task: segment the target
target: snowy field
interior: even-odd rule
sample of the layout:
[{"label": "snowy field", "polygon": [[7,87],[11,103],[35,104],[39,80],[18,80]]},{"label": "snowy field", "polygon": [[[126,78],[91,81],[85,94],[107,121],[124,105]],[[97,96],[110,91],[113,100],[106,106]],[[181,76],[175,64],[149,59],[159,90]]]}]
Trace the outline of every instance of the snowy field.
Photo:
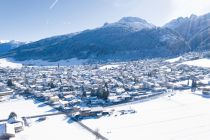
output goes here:
[{"label": "snowy field", "polygon": [[[65,115],[58,115],[56,116],[52,116],[48,117],[45,121],[40,122],[36,119],[32,119],[31,122],[32,122],[30,127],[25,127],[24,131],[17,134],[15,138],[11,140],[67,140],[71,139],[86,140],[94,140],[95,138],[94,136],[87,131],[82,128],[77,124],[76,123],[72,123]],[[34,102],[33,100],[26,100],[20,99],[22,100],[14,100],[6,102],[0,103],[0,119],[6,119],[10,113],[11,111],[15,111],[19,117],[25,116],[38,115],[52,113],[56,111],[50,107],[38,102]]]},{"label": "snowy field", "polygon": [[87,61],[88,60],[81,60],[74,58],[66,60],[61,60],[56,62],[52,62],[41,60],[34,60],[20,61],[16,61],[16,63],[20,63],[26,65],[42,66],[57,66],[59,64],[61,66],[77,65],[85,64]]},{"label": "snowy field", "polygon": [[8,68],[6,67],[13,68],[21,68],[22,66],[23,65],[19,63],[15,63],[7,59],[0,59],[0,69],[1,67],[4,68]]},{"label": "snowy field", "polygon": [[197,59],[199,60],[188,61],[181,64],[185,64],[194,66],[203,67],[210,68],[210,59]]},{"label": "snowy field", "polygon": [[[162,96],[154,100],[137,104],[128,105],[124,105],[116,107],[114,113],[110,116],[103,117],[99,119],[95,119],[83,120],[82,122],[94,130],[99,130],[99,132],[110,140],[129,140],[127,139],[137,140],[141,139],[146,140],[195,140],[210,140],[210,99],[202,96],[201,92],[191,93],[188,89],[188,91],[177,92],[174,96]],[[44,121],[39,122],[37,119],[32,119],[32,124],[30,127],[26,127],[24,131],[17,134],[14,140],[47,140],[45,139],[56,140],[60,139],[63,140],[71,139],[86,140],[94,140],[95,137],[75,123],[73,123],[63,115],[58,115],[49,117]],[[11,111],[15,111],[20,117],[25,116],[37,115],[56,112],[54,109],[39,102],[36,102],[32,100],[22,100],[13,100],[1,103],[0,104],[0,119],[5,119]],[[118,111],[134,109],[138,113],[121,115]],[[106,108],[109,109],[113,109],[113,108]]]},{"label": "snowy field", "polygon": [[181,55],[180,57],[169,59],[165,61],[168,62],[173,63],[181,60],[182,59]]},{"label": "snowy field", "polygon": [[62,60],[55,62],[51,62],[40,60],[34,60],[20,61],[16,61],[4,58],[2,59],[0,59],[0,67],[5,68],[9,67],[10,68],[20,68],[24,65],[39,66],[57,66],[59,64],[61,66],[62,66],[79,65],[84,64],[88,61],[86,60],[81,60],[74,58],[66,60]]},{"label": "snowy field", "polygon": [[198,92],[192,95],[189,90],[181,93],[177,93],[171,97],[165,96],[158,99],[147,102],[142,103],[133,105],[129,105],[115,108],[115,110],[130,109],[130,108],[134,109],[138,112],[134,114],[121,115],[116,113],[109,117],[103,117],[99,119],[95,120],[83,120],[83,123],[94,128],[98,128],[100,133],[106,137],[111,140],[137,140],[141,139],[146,140],[209,140],[210,138],[210,103],[210,99],[204,97]]},{"label": "snowy field", "polygon": [[69,139],[78,140],[94,140],[95,138],[92,134],[75,123],[68,123],[68,119],[64,117],[66,116],[61,115],[59,116],[54,116],[48,117],[45,121],[41,122],[35,122],[31,124],[33,125],[25,129],[25,130],[17,135],[16,138],[12,139],[13,140],[71,140]]},{"label": "snowy field", "polygon": [[110,69],[119,67],[119,65],[103,65],[105,66],[101,66],[99,69],[103,70],[108,69]]},{"label": "snowy field", "polygon": [[20,117],[25,116],[31,116],[55,112],[57,110],[53,110],[50,106],[47,106],[42,103],[33,101],[33,100],[16,99],[12,100],[11,100],[1,103],[0,104],[0,119],[4,119],[7,118],[11,111],[12,112],[16,112]]}]

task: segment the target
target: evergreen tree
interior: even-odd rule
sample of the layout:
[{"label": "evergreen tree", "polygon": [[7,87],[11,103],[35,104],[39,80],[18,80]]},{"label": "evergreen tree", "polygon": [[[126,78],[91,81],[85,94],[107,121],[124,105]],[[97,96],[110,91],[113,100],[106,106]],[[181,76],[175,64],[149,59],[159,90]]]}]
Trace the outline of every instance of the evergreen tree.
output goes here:
[{"label": "evergreen tree", "polygon": [[191,90],[194,92],[195,91],[197,87],[197,83],[195,79],[192,80]]},{"label": "evergreen tree", "polygon": [[7,86],[11,87],[12,85],[13,87],[13,83],[11,79],[8,79],[7,84]]},{"label": "evergreen tree", "polygon": [[84,88],[84,86],[81,87],[82,93],[82,97],[86,97],[87,96],[86,92]]},{"label": "evergreen tree", "polygon": [[101,86],[99,87],[97,91],[97,97],[103,99],[103,100],[107,100],[109,95],[108,85],[106,82],[104,86],[105,87]]},{"label": "evergreen tree", "polygon": [[47,85],[51,88],[55,88],[56,87],[54,83],[52,82],[51,82]]}]

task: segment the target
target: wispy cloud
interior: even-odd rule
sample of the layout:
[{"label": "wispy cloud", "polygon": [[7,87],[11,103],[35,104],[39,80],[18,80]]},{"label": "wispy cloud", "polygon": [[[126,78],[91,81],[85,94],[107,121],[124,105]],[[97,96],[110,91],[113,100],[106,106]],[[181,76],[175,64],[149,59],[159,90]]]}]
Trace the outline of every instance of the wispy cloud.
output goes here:
[{"label": "wispy cloud", "polygon": [[51,5],[49,8],[49,9],[53,9],[58,2],[60,0],[55,0]]},{"label": "wispy cloud", "polygon": [[171,16],[172,17],[186,16],[190,16],[192,14],[201,15],[209,12],[210,6],[210,1],[208,0],[198,0],[200,1],[196,0],[171,0],[172,2],[173,8],[173,12]]}]

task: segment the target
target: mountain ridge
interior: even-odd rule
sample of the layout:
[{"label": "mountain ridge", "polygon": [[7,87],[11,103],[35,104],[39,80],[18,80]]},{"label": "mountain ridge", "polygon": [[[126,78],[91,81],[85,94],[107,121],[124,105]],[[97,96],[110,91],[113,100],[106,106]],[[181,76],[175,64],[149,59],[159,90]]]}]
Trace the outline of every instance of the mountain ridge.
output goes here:
[{"label": "mountain ridge", "polygon": [[164,27],[169,28],[176,31],[177,32],[190,44],[191,48],[192,51],[196,51],[209,50],[210,48],[210,13],[205,14],[200,16],[192,15],[190,17],[180,18],[175,19],[165,25]]},{"label": "mountain ridge", "polygon": [[8,52],[13,49],[17,48],[22,45],[27,44],[25,42],[21,42],[16,40],[0,40],[0,55],[1,55]]},{"label": "mountain ridge", "polygon": [[[174,57],[193,50],[199,46],[201,51],[207,49],[204,43],[202,47],[199,42],[200,38],[194,34],[194,40],[191,36],[188,40],[188,35],[181,32],[175,27],[181,27],[182,23],[187,26],[191,21],[191,20],[196,21],[200,19],[204,21],[202,17],[206,17],[208,19],[210,14],[205,14],[207,15],[201,16],[191,15],[190,17],[180,18],[173,20],[162,27],[157,27],[143,19],[135,17],[122,17],[119,21],[112,23],[105,23],[102,27],[96,28],[92,30],[87,30],[77,33],[70,34],[52,37],[33,42],[12,50],[2,56],[5,57],[11,57],[17,60],[23,61],[24,60],[33,59],[35,60],[40,59],[52,61],[56,61],[74,58],[80,59],[107,60],[131,60],[152,58],[163,57]],[[209,28],[200,33],[206,36],[208,35]],[[209,42],[208,36],[205,42]],[[208,25],[205,21],[204,23]]]}]

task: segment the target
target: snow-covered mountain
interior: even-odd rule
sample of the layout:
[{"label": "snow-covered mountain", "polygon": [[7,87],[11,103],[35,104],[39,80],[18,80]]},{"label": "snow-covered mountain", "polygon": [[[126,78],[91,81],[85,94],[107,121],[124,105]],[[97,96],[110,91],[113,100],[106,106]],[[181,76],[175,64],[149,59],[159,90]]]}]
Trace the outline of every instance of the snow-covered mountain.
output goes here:
[{"label": "snow-covered mountain", "polygon": [[26,43],[14,40],[0,40],[0,55],[6,53],[11,50],[16,48]]},{"label": "snow-covered mountain", "polygon": [[11,57],[16,59],[20,61],[32,59],[37,60],[39,59],[51,61],[56,61],[70,59],[74,58],[79,59],[102,61],[113,60],[134,60],[147,58],[166,57],[176,56],[180,54],[184,53],[190,50],[188,44],[186,44],[184,38],[174,31],[170,29],[162,28],[155,27],[155,26],[142,19],[133,17],[125,17],[114,23],[106,24],[102,27],[91,30],[86,30],[82,32],[74,34],[53,37],[51,38],[43,39],[39,41],[27,44],[20,47],[12,50],[3,57]]},{"label": "snow-covered mountain", "polygon": [[200,16],[192,15],[189,17],[184,17],[186,18],[181,17],[177,19],[173,20],[165,25],[164,27],[170,28],[171,29],[177,32],[183,36],[186,40],[190,44],[192,51],[201,50],[206,50],[210,49],[210,13]]},{"label": "snow-covered mountain", "polygon": [[10,42],[10,40],[0,40],[0,44],[6,43]]},{"label": "snow-covered mountain", "polygon": [[121,28],[119,27],[127,29],[130,31],[139,31],[143,29],[148,29],[155,28],[155,25],[149,23],[145,20],[137,17],[125,17],[121,19],[118,22],[109,24],[107,23],[104,24],[104,28],[109,28],[107,27],[114,28],[118,28],[116,27]]}]

